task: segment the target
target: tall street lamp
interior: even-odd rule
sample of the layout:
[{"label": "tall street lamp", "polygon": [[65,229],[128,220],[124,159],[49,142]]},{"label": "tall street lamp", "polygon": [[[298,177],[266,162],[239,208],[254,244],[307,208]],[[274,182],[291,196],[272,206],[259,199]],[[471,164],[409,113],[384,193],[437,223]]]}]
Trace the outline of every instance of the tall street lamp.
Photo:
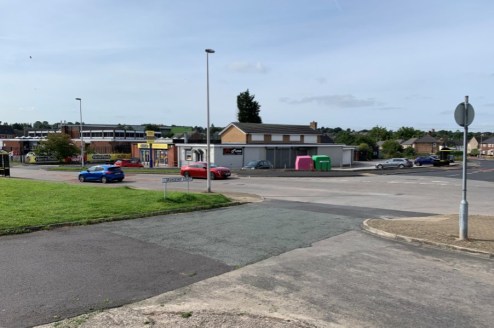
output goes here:
[{"label": "tall street lamp", "polygon": [[211,188],[210,155],[210,116],[209,93],[209,54],[215,53],[216,52],[212,49],[205,49],[206,54],[206,58],[207,80],[207,137],[206,135],[207,141],[207,152],[206,156],[207,166],[207,192],[211,192]]},{"label": "tall street lamp", "polygon": [[79,101],[80,107],[80,130],[81,148],[81,167],[84,167],[84,145],[82,129],[82,99],[80,98],[75,98],[75,100]]}]

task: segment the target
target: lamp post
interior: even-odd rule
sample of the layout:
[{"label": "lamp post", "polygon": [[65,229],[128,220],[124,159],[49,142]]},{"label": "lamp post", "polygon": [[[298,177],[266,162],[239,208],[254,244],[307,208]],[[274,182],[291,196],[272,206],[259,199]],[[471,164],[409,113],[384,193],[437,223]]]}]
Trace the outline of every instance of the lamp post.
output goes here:
[{"label": "lamp post", "polygon": [[82,99],[80,98],[75,98],[75,100],[79,101],[80,113],[80,130],[81,148],[81,167],[84,167],[84,145],[82,129]]},{"label": "lamp post", "polygon": [[215,53],[216,52],[212,49],[205,49],[206,54],[207,86],[207,133],[206,137],[207,141],[207,151],[206,155],[207,167],[207,193],[211,192],[211,187],[210,164],[210,116],[209,93],[209,54]]},{"label": "lamp post", "polygon": [[480,151],[479,158],[482,158],[482,148],[483,138],[483,134],[481,131],[480,140]]}]

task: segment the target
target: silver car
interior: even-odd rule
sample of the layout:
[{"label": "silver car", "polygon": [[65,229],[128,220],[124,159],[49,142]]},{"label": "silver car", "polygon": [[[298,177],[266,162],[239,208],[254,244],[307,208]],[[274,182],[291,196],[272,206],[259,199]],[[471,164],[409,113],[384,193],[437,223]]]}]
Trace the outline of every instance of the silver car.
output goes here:
[{"label": "silver car", "polygon": [[375,165],[376,169],[396,168],[400,168],[413,167],[413,162],[405,158],[392,158],[380,163],[379,163]]}]

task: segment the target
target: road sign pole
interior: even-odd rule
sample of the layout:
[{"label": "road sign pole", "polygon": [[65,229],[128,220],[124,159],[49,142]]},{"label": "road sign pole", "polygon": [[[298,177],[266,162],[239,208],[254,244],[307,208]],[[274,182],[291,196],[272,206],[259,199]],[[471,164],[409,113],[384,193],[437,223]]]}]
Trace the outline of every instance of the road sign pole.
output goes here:
[{"label": "road sign pole", "polygon": [[463,147],[463,152],[462,185],[462,199],[460,205],[459,240],[468,240],[468,213],[467,190],[467,151],[468,117],[468,96],[465,96],[463,119],[464,117],[464,124]]},{"label": "road sign pole", "polygon": [[166,201],[167,187],[167,183],[164,183],[164,198]]},{"label": "road sign pole", "polygon": [[189,192],[189,182],[193,180],[192,178],[187,176],[188,177],[176,177],[166,178],[162,178],[162,184],[164,184],[164,197],[166,201],[167,185],[168,183],[179,182],[187,182],[187,192]]}]

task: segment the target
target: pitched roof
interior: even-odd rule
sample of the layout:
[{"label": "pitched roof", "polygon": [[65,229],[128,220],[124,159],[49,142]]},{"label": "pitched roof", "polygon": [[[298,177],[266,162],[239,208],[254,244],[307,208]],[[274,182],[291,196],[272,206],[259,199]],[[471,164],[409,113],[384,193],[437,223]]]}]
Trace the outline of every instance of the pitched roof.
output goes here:
[{"label": "pitched roof", "polygon": [[494,137],[490,137],[490,138],[483,140],[482,139],[482,144],[494,144]]},{"label": "pitched roof", "polygon": [[307,125],[291,125],[273,124],[251,123],[246,123],[232,122],[224,129],[220,133],[220,135],[230,127],[235,126],[236,127],[245,133],[250,134],[258,133],[281,134],[290,134],[309,135],[309,134],[316,135],[321,134]]},{"label": "pitched roof", "polygon": [[401,143],[403,145],[412,145],[416,142],[418,138],[411,138]]},{"label": "pitched roof", "polygon": [[423,137],[419,138],[414,142],[417,143],[436,143],[439,141],[433,137],[429,135],[424,135]]}]

